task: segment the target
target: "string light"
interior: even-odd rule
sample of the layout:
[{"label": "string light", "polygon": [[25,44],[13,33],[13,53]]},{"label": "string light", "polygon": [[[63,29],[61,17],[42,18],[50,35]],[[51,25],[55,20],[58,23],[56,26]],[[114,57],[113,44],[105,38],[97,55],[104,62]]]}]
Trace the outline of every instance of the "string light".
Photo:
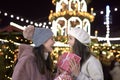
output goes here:
[{"label": "string light", "polygon": [[114,11],[118,11],[118,8],[114,8]]},{"label": "string light", "polygon": [[100,14],[104,14],[104,11],[100,11]]},{"label": "string light", "polygon": [[14,18],[14,15],[11,14],[10,17],[13,18]]},{"label": "string light", "polygon": [[20,18],[21,17],[17,16],[16,19],[19,20]]},{"label": "string light", "polygon": [[28,21],[30,20],[26,20],[26,23],[30,22]]},{"label": "string light", "polygon": [[8,15],[5,11],[4,15],[7,16]]}]

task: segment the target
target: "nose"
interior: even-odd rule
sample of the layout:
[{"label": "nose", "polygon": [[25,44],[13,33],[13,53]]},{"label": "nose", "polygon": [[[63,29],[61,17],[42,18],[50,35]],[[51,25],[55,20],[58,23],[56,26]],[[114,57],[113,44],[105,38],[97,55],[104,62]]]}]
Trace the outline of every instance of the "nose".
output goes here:
[{"label": "nose", "polygon": [[69,44],[69,40],[68,39],[67,44]]}]

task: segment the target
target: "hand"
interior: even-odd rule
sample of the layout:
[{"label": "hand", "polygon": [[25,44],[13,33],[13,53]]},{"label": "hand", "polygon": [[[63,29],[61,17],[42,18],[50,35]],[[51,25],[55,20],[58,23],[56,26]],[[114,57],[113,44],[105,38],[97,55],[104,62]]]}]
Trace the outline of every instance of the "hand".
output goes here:
[{"label": "hand", "polygon": [[69,64],[70,66],[71,76],[77,77],[79,75],[80,71],[80,64],[77,64],[75,60],[73,58],[72,61],[71,59]]}]

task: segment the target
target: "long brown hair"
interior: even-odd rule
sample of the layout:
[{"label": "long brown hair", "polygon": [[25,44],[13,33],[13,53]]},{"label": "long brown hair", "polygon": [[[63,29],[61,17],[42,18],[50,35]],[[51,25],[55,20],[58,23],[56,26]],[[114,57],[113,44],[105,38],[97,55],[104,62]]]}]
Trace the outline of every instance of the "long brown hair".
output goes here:
[{"label": "long brown hair", "polygon": [[38,68],[40,73],[43,74],[45,74],[45,71],[46,69],[50,71],[51,72],[52,72],[53,64],[53,62],[49,53],[48,56],[47,60],[45,60],[44,55],[44,51],[45,47],[42,45],[38,47],[34,47],[33,51],[36,57],[36,61],[37,65]]},{"label": "long brown hair", "polygon": [[75,42],[72,48],[72,51],[76,54],[81,57],[80,66],[84,65],[82,64],[85,63],[86,60],[90,57],[91,53],[89,47],[83,44],[79,41],[76,39],[75,38]]}]

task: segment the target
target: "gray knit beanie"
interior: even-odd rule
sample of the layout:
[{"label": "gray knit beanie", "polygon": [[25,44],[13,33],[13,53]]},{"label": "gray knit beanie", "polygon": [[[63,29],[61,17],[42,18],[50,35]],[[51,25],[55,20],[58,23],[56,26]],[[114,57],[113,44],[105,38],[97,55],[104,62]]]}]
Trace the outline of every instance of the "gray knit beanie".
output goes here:
[{"label": "gray knit beanie", "polygon": [[37,28],[32,25],[28,25],[28,28],[27,26],[23,32],[24,39],[25,38],[29,40],[33,40],[32,41],[34,45],[34,47],[38,47],[44,43],[51,37],[53,36],[53,32],[49,29],[43,28]]},{"label": "gray knit beanie", "polygon": [[35,29],[32,39],[34,45],[35,43],[35,47],[38,47],[44,43],[51,37],[53,36],[53,32],[49,29],[43,28],[35,28]]}]

